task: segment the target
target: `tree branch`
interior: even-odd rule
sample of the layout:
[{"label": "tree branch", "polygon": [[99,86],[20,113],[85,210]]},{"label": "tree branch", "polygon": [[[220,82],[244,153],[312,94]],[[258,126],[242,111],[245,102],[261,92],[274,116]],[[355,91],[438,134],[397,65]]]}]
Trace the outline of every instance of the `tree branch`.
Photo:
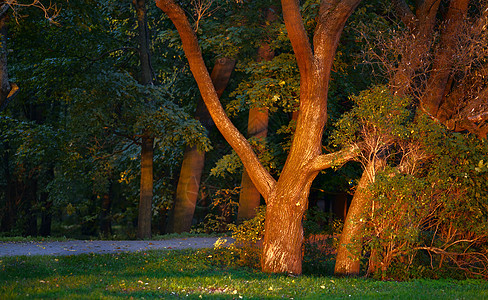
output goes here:
[{"label": "tree branch", "polygon": [[320,65],[322,63],[332,56],[331,51],[335,52],[341,35],[346,22],[349,17],[361,1],[362,0],[322,0],[320,4],[319,15],[316,29],[314,35],[314,49],[315,57]]},{"label": "tree branch", "polygon": [[360,151],[358,145],[354,145],[347,148],[336,152],[327,154],[323,154],[319,156],[312,160],[308,167],[309,167],[311,171],[318,171],[326,169],[334,166],[338,166],[343,164],[353,159],[359,155]]},{"label": "tree branch", "polygon": [[309,39],[306,32],[300,12],[299,1],[297,0],[281,0],[282,6],[283,16],[289,39],[290,39],[300,72],[300,78],[301,82],[307,82],[312,70],[313,54]]},{"label": "tree branch", "polygon": [[158,7],[171,19],[177,30],[181,38],[184,52],[189,62],[190,69],[196,81],[203,99],[211,116],[219,130],[226,140],[236,152],[242,161],[252,180],[256,187],[264,198],[267,199],[276,182],[266,169],[262,166],[254,152],[244,136],[240,133],[227,116],[220,102],[202,56],[196,36],[183,10],[172,0],[155,0]]}]

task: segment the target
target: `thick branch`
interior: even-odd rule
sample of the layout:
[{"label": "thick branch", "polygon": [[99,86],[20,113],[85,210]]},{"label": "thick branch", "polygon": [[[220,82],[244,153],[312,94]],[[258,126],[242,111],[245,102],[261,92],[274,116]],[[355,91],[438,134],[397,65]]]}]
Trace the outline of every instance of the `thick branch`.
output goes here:
[{"label": "thick branch", "polygon": [[[284,20],[286,27],[295,55],[300,72],[301,82],[308,83],[312,69],[313,55],[311,46],[303,22],[300,12],[299,1],[297,0],[282,0],[282,8]],[[307,84],[305,84],[304,88],[307,88]]]},{"label": "thick branch", "polygon": [[467,0],[452,0],[450,3],[443,32],[441,37],[439,50],[436,54],[436,58],[433,64],[431,77],[430,77],[424,94],[420,101],[421,108],[430,115],[435,118],[437,118],[438,111],[446,92],[447,87],[453,64],[455,60],[457,36],[462,23],[467,13],[469,1]]},{"label": "thick branch", "polygon": [[190,68],[199,88],[202,97],[215,124],[226,140],[238,154],[256,187],[266,200],[276,183],[274,179],[261,164],[245,137],[240,133],[227,116],[220,102],[207,69],[203,60],[196,36],[183,11],[173,0],[156,0],[156,4],[161,10],[167,14],[175,26],[181,38],[184,52],[190,64]]},{"label": "thick branch", "polygon": [[322,0],[320,6],[318,23],[314,35],[314,52],[319,64],[321,64],[325,61],[330,60],[336,49],[341,35],[346,22],[349,17],[361,1],[362,0],[343,0],[339,1],[335,0]]},{"label": "thick branch", "polygon": [[358,146],[354,145],[353,146],[333,153],[325,154],[318,156],[311,162],[309,166],[311,171],[318,171],[326,169],[335,166],[339,166],[353,159],[359,155],[360,151]]}]

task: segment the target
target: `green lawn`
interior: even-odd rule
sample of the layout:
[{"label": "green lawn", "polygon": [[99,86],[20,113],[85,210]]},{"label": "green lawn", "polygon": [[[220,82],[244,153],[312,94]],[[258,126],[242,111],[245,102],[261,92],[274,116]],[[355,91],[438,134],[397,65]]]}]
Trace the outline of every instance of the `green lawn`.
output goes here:
[{"label": "green lawn", "polygon": [[292,277],[284,275],[273,275],[265,274],[246,268],[234,268],[218,267],[211,263],[216,253],[211,250],[189,251],[151,251],[143,253],[130,253],[68,256],[0,257],[0,299],[52,298],[71,299],[126,299],[131,297],[141,299],[159,298],[218,299],[357,299],[488,299],[488,282],[481,280],[418,280],[406,282],[383,282],[361,278],[344,278],[309,276]]}]

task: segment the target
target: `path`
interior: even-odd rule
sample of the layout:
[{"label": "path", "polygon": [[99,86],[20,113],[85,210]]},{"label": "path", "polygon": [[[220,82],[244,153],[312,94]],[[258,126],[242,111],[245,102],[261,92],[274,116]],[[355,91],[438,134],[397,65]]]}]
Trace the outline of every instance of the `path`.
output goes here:
[{"label": "path", "polygon": [[39,241],[33,242],[0,242],[0,256],[8,256],[25,255],[29,256],[36,255],[73,255],[89,253],[106,253],[129,252],[143,251],[159,249],[187,249],[212,248],[215,243],[218,239],[217,237],[195,237],[191,238],[183,238],[167,240],[121,241],[80,240],[56,242],[43,242]]}]

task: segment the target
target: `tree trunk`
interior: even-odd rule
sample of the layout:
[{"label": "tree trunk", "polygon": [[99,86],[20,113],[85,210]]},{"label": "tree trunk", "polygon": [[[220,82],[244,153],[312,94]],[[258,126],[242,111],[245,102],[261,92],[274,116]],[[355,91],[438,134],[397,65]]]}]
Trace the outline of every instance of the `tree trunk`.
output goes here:
[{"label": "tree trunk", "polygon": [[[307,208],[308,202],[308,192],[313,179],[312,178],[306,183],[294,184],[292,180],[287,183],[283,183],[283,188],[276,188],[276,194],[273,194],[268,200],[268,204],[266,208],[264,246],[261,262],[262,272],[278,273],[301,274],[302,270],[302,266],[303,224],[302,226],[303,215]],[[289,189],[285,188],[287,185]]]},{"label": "tree trunk", "polygon": [[24,211],[23,215],[24,223],[24,236],[32,236],[34,237],[38,235],[37,222],[37,212],[35,208],[37,207],[37,198],[38,186],[37,179],[33,178],[29,178],[31,179],[26,179],[26,185],[22,201],[24,206]]},{"label": "tree trunk", "polygon": [[[204,166],[205,153],[199,150],[195,147],[187,147],[185,151],[176,192],[175,204],[171,220],[172,227],[172,231],[178,233],[190,231],[199,191],[200,181]],[[235,65],[235,60],[227,58],[221,58],[216,61],[211,76],[212,82],[217,92],[218,97],[220,97],[228,84],[230,77]],[[199,102],[197,106],[196,117],[208,131],[214,126],[209,113],[200,97]]]},{"label": "tree trunk", "polygon": [[39,234],[44,237],[47,237],[51,235],[52,215],[52,208],[53,202],[48,199],[49,195],[50,194],[46,192],[42,192],[40,198],[41,204],[42,202],[41,218],[41,222],[39,230]]},{"label": "tree trunk", "polygon": [[[435,59],[432,68],[431,75],[429,79],[425,90],[420,100],[421,108],[431,116],[439,120],[438,111],[447,94],[449,86],[448,82],[453,73],[452,66],[454,62],[459,32],[462,28],[462,24],[466,16],[468,8],[469,0],[451,0],[446,17],[446,23],[440,39],[440,45],[439,49],[435,54]],[[449,109],[454,111],[456,107]]]},{"label": "tree trunk", "polygon": [[100,218],[100,229],[102,236],[107,237],[111,237],[112,233],[111,210],[112,199],[110,190],[109,188],[109,192],[104,194],[102,197],[101,207]]},{"label": "tree trunk", "polygon": [[344,227],[340,237],[335,266],[335,275],[344,276],[355,276],[359,275],[360,269],[360,261],[363,242],[363,238],[364,228],[372,202],[372,198],[368,192],[368,185],[374,181],[376,170],[383,165],[380,161],[374,159],[367,164],[355,192],[344,223]]},{"label": "tree trunk", "polygon": [[150,40],[149,31],[147,23],[146,0],[133,0],[133,3],[136,9],[138,28],[139,57],[141,67],[140,72],[141,74],[140,79],[140,83],[144,85],[152,84],[153,82],[150,49]]},{"label": "tree trunk", "polygon": [[[141,141],[141,172],[140,197],[138,217],[137,239],[151,238],[152,201],[153,195],[153,162],[154,150],[153,145],[154,139],[151,133],[144,129]],[[147,85],[153,84],[149,40],[150,42],[149,31],[147,21],[146,4],[145,0],[134,0],[134,5],[136,9],[138,28],[139,52],[139,57],[141,65],[141,70],[140,84]]]},{"label": "tree trunk", "polygon": [[152,201],[153,193],[153,138],[143,137],[141,148],[141,174],[140,199],[138,213],[138,219],[137,238],[140,239],[150,238],[151,236]]}]

